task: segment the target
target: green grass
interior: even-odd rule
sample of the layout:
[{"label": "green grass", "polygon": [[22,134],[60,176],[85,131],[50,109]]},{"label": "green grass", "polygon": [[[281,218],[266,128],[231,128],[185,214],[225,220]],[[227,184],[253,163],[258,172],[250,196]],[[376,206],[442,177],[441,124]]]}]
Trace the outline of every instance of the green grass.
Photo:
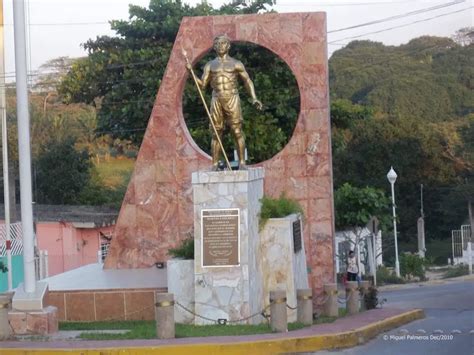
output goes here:
[{"label": "green grass", "polygon": [[[140,339],[151,339],[156,338],[155,321],[123,321],[119,322],[60,322],[59,330],[85,330],[79,337],[83,339],[96,340]],[[176,331],[176,338],[191,337],[225,336],[234,335],[246,335],[272,333],[271,329],[268,324],[250,325],[209,325],[199,326],[184,324],[176,324],[175,333]],[[111,330],[113,329],[129,329],[129,332],[122,334],[89,333],[86,331],[95,330]],[[290,331],[304,328],[303,324],[295,322],[287,324]]]},{"label": "green grass", "polygon": [[102,161],[98,164],[95,163],[94,165],[99,175],[100,179],[104,185],[111,188],[115,188],[122,185],[127,184],[133,170],[135,162],[136,160],[125,157],[118,158],[112,158],[108,161]]},{"label": "green grass", "polygon": [[[59,330],[75,330],[84,331],[79,337],[83,339],[96,340],[140,339],[151,339],[156,338],[156,326],[155,321],[121,321],[117,322],[109,321],[107,322],[104,321],[100,322],[59,322]],[[177,323],[175,329],[176,338],[193,337],[224,336],[233,336],[271,333],[272,331],[269,324],[249,325],[207,325],[199,326],[188,324],[181,324]],[[335,321],[338,317],[327,317],[321,316],[314,320],[313,324],[331,323]],[[105,330],[119,330],[121,329],[131,330],[129,332],[120,334],[94,333],[86,332],[92,330],[96,331]],[[294,322],[288,324],[288,330],[291,331],[301,329],[305,327],[302,323]],[[339,308],[339,317],[344,317],[347,313],[346,308]]]}]

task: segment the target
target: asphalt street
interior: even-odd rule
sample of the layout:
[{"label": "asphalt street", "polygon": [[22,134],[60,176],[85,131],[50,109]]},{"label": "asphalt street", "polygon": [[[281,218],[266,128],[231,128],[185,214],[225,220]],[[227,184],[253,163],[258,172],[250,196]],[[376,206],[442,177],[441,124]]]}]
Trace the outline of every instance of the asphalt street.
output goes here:
[{"label": "asphalt street", "polygon": [[379,293],[379,299],[385,298],[387,300],[382,307],[411,308],[423,308],[427,317],[381,334],[366,344],[349,349],[316,352],[311,354],[359,354],[370,355],[374,354],[407,355],[422,355],[426,354],[435,355],[447,354],[452,355],[474,355],[474,280],[469,281],[451,282],[439,285],[425,285],[416,287],[385,291]]}]

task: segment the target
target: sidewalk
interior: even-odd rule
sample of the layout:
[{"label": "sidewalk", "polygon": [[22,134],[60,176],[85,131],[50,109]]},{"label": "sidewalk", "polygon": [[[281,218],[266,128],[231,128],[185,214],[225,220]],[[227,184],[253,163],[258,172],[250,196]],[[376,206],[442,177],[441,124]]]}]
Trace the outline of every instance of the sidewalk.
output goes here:
[{"label": "sidewalk", "polygon": [[29,354],[54,355],[58,354],[83,355],[101,354],[148,355],[160,354],[165,355],[201,355],[224,354],[234,355],[241,354],[249,355],[254,354],[269,355],[352,347],[366,342],[380,333],[424,317],[423,311],[418,309],[410,310],[385,308],[372,310],[355,315],[341,318],[332,323],[321,324],[291,332],[253,335],[247,336],[236,336],[185,338],[166,340],[149,339],[145,340],[93,341],[79,340],[57,341],[8,341],[0,342],[0,354],[12,355]]},{"label": "sidewalk", "polygon": [[377,286],[378,292],[382,291],[395,290],[404,289],[415,288],[423,286],[435,285],[439,285],[453,282],[468,281],[474,281],[474,274],[470,275],[466,275],[453,278],[441,279],[437,279],[419,282],[408,283],[402,284],[394,284],[381,286]]}]

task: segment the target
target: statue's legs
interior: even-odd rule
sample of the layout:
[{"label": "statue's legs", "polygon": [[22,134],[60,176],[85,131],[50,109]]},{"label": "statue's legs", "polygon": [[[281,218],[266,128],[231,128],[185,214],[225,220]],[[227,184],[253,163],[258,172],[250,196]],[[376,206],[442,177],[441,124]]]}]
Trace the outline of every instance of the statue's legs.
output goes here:
[{"label": "statue's legs", "polygon": [[239,169],[244,169],[246,165],[245,156],[245,138],[242,131],[242,126],[240,121],[238,125],[233,125],[232,127],[232,131],[237,149],[238,156],[239,160]]},{"label": "statue's legs", "polygon": [[217,170],[217,168],[222,149],[219,143],[218,136],[222,143],[222,138],[224,127],[224,114],[221,103],[218,98],[213,96],[211,103],[211,116],[214,128],[210,127],[212,134],[211,146],[211,150],[212,162],[213,170]]},{"label": "statue's legs", "polygon": [[[221,154],[221,147],[218,140],[216,135],[213,130],[211,145],[212,164],[214,170],[218,170],[217,169],[218,162]],[[217,130],[218,135],[220,140],[222,141],[222,134],[223,130],[221,129],[222,130]]]},{"label": "statue's legs", "polygon": [[239,169],[245,169],[246,165],[245,158],[245,139],[244,134],[242,128],[242,122],[243,120],[241,110],[240,99],[238,94],[234,94],[227,103],[226,108],[226,112],[227,122],[230,127],[235,143],[237,150],[239,162]]}]

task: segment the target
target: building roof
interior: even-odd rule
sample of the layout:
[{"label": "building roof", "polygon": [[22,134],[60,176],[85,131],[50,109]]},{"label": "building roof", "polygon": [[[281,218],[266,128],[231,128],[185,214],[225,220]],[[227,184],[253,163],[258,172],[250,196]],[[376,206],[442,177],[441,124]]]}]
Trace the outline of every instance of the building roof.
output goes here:
[{"label": "building roof", "polygon": [[[106,206],[85,206],[63,205],[49,205],[33,204],[33,217],[35,222],[67,222],[77,224],[77,228],[89,228],[103,226],[114,225],[118,215],[118,209]],[[21,214],[20,205],[16,205],[17,220],[21,220]],[[4,205],[0,204],[0,216],[4,217]]]}]

